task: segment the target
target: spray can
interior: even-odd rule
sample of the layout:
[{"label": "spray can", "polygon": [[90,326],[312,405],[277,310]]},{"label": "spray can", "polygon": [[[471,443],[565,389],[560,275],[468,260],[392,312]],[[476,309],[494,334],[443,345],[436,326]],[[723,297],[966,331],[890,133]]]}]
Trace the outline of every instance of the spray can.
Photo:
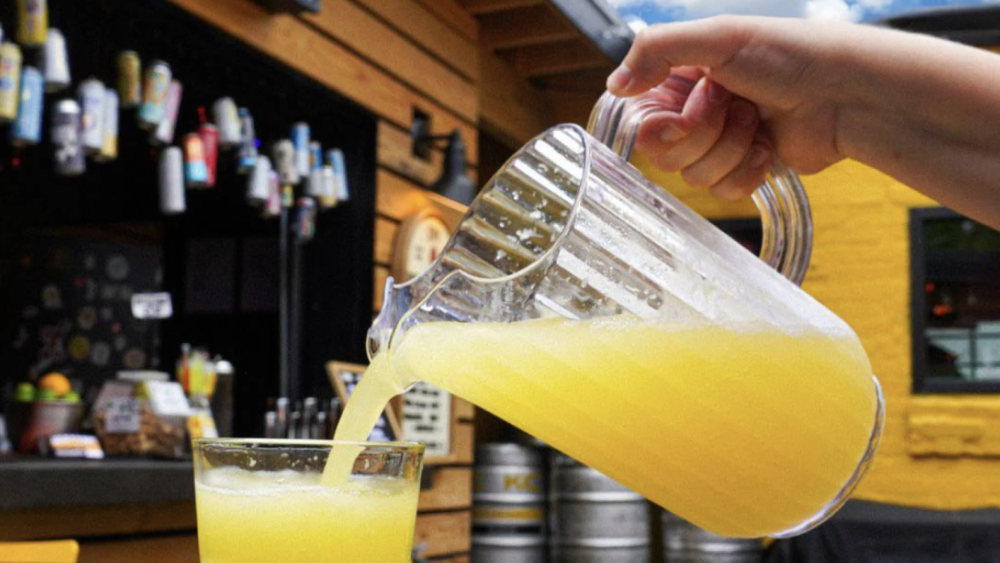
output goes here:
[{"label": "spray can", "polygon": [[272,170],[272,166],[269,158],[265,156],[258,156],[255,163],[248,177],[247,192],[247,201],[253,205],[261,205],[267,201],[269,192],[269,175]]},{"label": "spray can", "polygon": [[283,139],[274,144],[273,151],[273,155],[274,165],[280,177],[281,183],[285,185],[296,185],[300,180],[298,169],[295,160],[295,148],[291,141],[287,139]]},{"label": "spray can", "polygon": [[103,112],[105,87],[100,81],[90,78],[81,83],[78,89],[78,94],[81,110],[82,143],[87,154],[96,154],[100,152],[104,145],[103,130],[104,121]]},{"label": "spray can", "polygon": [[184,185],[183,157],[181,149],[177,147],[168,147],[161,152],[159,166],[160,208],[161,212],[168,216],[185,212],[186,208]]},{"label": "spray can", "polygon": [[159,60],[153,60],[145,71],[142,103],[139,108],[138,118],[140,127],[147,130],[154,130],[163,119],[166,111],[166,104],[167,94],[171,84],[172,73],[168,64]]},{"label": "spray can", "polygon": [[301,197],[296,201],[295,230],[296,240],[299,242],[306,242],[312,239],[315,235],[315,227],[317,207],[313,199],[306,197]]},{"label": "spray can", "polygon": [[323,192],[318,200],[319,204],[322,209],[330,209],[337,206],[338,202],[337,196],[336,177],[331,166],[327,165],[321,167],[321,171],[323,186]]},{"label": "spray can", "polygon": [[348,202],[350,198],[347,173],[344,154],[342,150],[338,149],[331,149],[327,154],[328,164],[332,167],[336,181],[336,197],[339,202]]},{"label": "spray can", "polygon": [[174,138],[176,124],[183,91],[182,84],[176,80],[172,80],[168,88],[164,104],[164,109],[162,118],[157,125],[151,140],[155,144],[164,145],[168,145],[172,143]]},{"label": "spray can", "polygon": [[55,173],[60,176],[74,176],[84,173],[86,168],[81,133],[81,112],[79,104],[73,99],[65,99],[55,104],[52,121],[52,139]]},{"label": "spray can", "polygon": [[17,41],[21,44],[27,46],[42,46],[46,41],[46,36],[48,28],[48,11],[47,0],[17,0],[18,8],[19,24],[17,34]]},{"label": "spray can", "polygon": [[53,28],[48,31],[43,53],[44,67],[45,91],[51,93],[60,91],[70,86],[71,80],[66,41],[60,30]]},{"label": "spray can", "polygon": [[268,175],[268,197],[262,209],[262,217],[267,218],[277,217],[281,211],[281,185],[279,173],[271,169]]},{"label": "spray can", "polygon": [[322,148],[321,144],[317,141],[310,141],[309,146],[309,156],[310,154],[309,166],[310,170],[317,168],[322,167],[323,163]]},{"label": "spray can", "polygon": [[16,119],[20,94],[20,80],[22,61],[21,49],[14,43],[7,42],[0,45],[0,122],[9,122]]},{"label": "spray can", "polygon": [[103,143],[99,155],[95,158],[100,161],[110,161],[116,159],[118,155],[119,109],[119,98],[117,93],[113,89],[107,88],[104,95],[103,114]]},{"label": "spray can", "polygon": [[137,107],[142,101],[142,78],[141,59],[137,52],[129,50],[118,54],[118,91],[121,107],[126,108]]},{"label": "spray can", "polygon": [[190,133],[185,135],[183,141],[185,160],[184,168],[186,185],[190,188],[200,188],[207,186],[208,174],[208,170],[204,155],[204,145],[201,136],[197,133]]},{"label": "spray can", "polygon": [[241,138],[239,145],[239,150],[238,171],[241,173],[248,173],[255,167],[258,160],[257,142],[253,117],[247,108],[240,108],[239,111]]},{"label": "spray can", "polygon": [[20,97],[18,113],[11,129],[11,141],[14,146],[38,145],[41,139],[42,117],[44,96],[43,87],[43,78],[40,71],[31,66],[24,66],[20,82]]},{"label": "spray can", "polygon": [[205,187],[214,187],[216,183],[219,141],[219,130],[215,125],[208,123],[204,123],[199,127],[198,134],[201,138],[206,166],[206,176]]},{"label": "spray can", "polygon": [[324,193],[324,184],[322,167],[311,169],[307,178],[305,189],[305,194],[311,197],[316,198],[322,197]]},{"label": "spray can", "polygon": [[241,137],[241,125],[236,104],[232,98],[226,97],[216,101],[213,106],[213,113],[215,121],[219,134],[218,144],[221,149],[226,149],[234,147],[240,143]]},{"label": "spray can", "polygon": [[300,178],[308,178],[309,172],[311,168],[309,146],[310,148],[310,126],[302,121],[293,125],[292,132],[292,142],[295,148],[296,162]]}]

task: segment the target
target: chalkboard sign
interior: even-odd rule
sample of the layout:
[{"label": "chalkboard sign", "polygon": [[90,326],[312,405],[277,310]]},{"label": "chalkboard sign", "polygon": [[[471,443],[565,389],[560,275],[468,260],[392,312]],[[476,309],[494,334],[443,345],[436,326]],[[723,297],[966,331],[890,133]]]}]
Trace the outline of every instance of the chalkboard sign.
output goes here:
[{"label": "chalkboard sign", "polygon": [[[345,405],[363,376],[366,367],[362,365],[339,362],[328,362],[327,367],[328,375],[339,398]],[[399,423],[395,414],[391,409],[387,408],[379,419],[375,427],[369,436],[367,441],[396,441],[401,439],[402,435]]]},{"label": "chalkboard sign", "polygon": [[108,229],[77,229],[25,236],[9,245],[3,255],[3,280],[1,290],[5,314],[2,321],[2,333],[7,336],[2,352],[4,366],[15,380],[23,380],[57,370],[89,384],[113,377],[117,371],[155,367],[159,353],[159,323],[152,319],[138,319],[132,315],[132,295],[156,291],[160,289],[162,253],[157,246],[142,242],[142,238]]}]

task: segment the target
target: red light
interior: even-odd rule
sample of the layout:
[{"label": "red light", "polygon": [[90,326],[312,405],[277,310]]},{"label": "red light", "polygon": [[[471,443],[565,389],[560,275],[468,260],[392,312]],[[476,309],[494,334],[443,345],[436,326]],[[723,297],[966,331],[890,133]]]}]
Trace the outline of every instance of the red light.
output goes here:
[{"label": "red light", "polygon": [[928,293],[932,293],[936,288],[935,284],[931,282],[930,282],[925,285],[925,292]]},{"label": "red light", "polygon": [[937,305],[933,307],[932,311],[935,316],[943,316],[953,312],[953,308],[949,305]]}]

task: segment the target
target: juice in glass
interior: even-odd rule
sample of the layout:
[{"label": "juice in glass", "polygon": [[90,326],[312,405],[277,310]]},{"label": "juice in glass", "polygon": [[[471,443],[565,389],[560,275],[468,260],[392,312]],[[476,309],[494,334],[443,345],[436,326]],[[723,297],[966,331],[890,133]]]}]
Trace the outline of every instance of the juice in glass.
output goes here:
[{"label": "juice in glass", "polygon": [[[349,444],[303,441],[198,440],[195,446],[196,499],[200,553],[202,563],[315,563],[331,561],[349,561],[353,563],[410,563],[423,447],[415,444]],[[354,461],[352,474],[337,486],[322,485],[319,480],[331,448]]]}]

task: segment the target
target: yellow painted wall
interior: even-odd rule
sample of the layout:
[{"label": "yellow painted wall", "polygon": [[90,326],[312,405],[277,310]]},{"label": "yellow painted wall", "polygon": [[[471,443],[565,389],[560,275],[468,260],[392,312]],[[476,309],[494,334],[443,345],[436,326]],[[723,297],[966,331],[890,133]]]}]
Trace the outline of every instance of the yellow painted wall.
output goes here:
[{"label": "yellow painted wall", "polygon": [[[956,509],[1000,506],[1000,396],[912,396],[909,264],[909,208],[937,204],[894,180],[856,162],[842,162],[823,173],[803,179],[813,207],[815,234],[812,263],[803,288],[852,325],[859,335],[884,388],[887,405],[887,419],[883,440],[873,466],[855,496],[867,500],[938,509]],[[636,163],[646,174],[701,214],[711,218],[756,217],[752,202],[733,203],[717,201],[705,192],[686,187],[678,176],[657,171],[639,156]]]}]

